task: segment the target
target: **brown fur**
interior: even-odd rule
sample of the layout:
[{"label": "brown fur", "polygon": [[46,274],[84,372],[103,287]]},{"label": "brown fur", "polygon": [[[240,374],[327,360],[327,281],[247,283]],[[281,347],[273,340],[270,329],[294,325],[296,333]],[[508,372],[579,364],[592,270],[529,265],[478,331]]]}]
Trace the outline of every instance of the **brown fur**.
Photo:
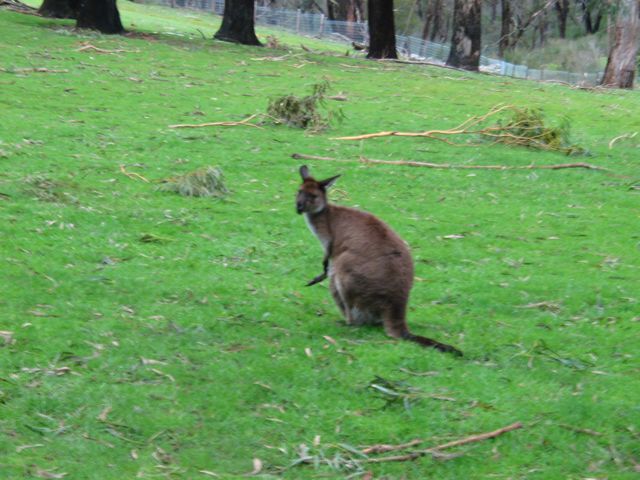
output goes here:
[{"label": "brown fur", "polygon": [[308,225],[323,245],[325,252],[325,271],[308,284],[316,283],[328,276],[330,282],[329,287],[335,302],[349,325],[375,324],[382,325],[389,336],[413,341],[421,345],[461,355],[460,351],[453,347],[428,338],[411,334],[406,323],[407,306],[414,276],[413,262],[407,245],[390,227],[370,213],[328,203],[326,191],[334,182],[337,176],[319,182],[310,176],[307,167],[303,166],[300,170],[303,181],[296,198],[297,212],[305,215]]}]

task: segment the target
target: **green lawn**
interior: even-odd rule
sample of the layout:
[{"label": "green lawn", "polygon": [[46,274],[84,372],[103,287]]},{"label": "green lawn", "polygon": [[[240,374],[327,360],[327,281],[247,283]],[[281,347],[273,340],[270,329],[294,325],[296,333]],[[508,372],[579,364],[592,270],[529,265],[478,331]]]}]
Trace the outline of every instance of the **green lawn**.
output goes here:
[{"label": "green lawn", "polygon": [[[71,31],[71,23],[0,11],[0,344],[0,478],[122,479],[127,478],[238,478],[255,470],[259,478],[343,478],[432,479],[637,479],[640,461],[640,218],[640,136],[610,140],[640,130],[640,93],[624,91],[589,91],[421,66],[373,62],[345,56],[343,47],[329,46],[325,55],[299,49],[301,43],[319,53],[322,42],[258,29],[260,38],[276,34],[282,47],[257,49],[206,40],[218,28],[216,17],[120,2],[125,27],[142,33],[127,38]],[[547,165],[582,160],[611,170],[448,170],[307,160],[317,177],[343,174],[331,195],[337,203],[364,208],[388,222],[411,246],[417,268],[408,322],[414,332],[456,345],[466,353],[462,359],[386,338],[381,329],[345,327],[325,285],[303,287],[321,269],[322,251],[293,206],[301,161],[290,159],[293,153],[348,159],[418,160],[459,165]],[[426,139],[382,138],[355,143],[332,138],[386,130],[416,131],[449,128],[500,103],[541,108],[552,122],[570,121],[575,142],[589,150],[588,158],[492,145],[457,147]],[[170,124],[234,121],[266,111],[268,98],[291,93],[303,95],[325,78],[347,102],[327,101],[329,109],[341,108],[346,119],[320,135],[276,125],[169,129]],[[443,461],[427,456],[411,462],[370,463],[353,449],[367,445],[424,439],[424,448],[518,422],[524,427],[496,438],[446,450],[463,455]],[[225,200],[185,197],[156,190],[158,180],[212,165],[223,169],[230,194]],[[369,385],[378,377],[403,384],[396,390],[413,392],[412,402],[389,401]],[[306,448],[311,462],[295,464]],[[115,53],[80,48],[89,44]]]}]

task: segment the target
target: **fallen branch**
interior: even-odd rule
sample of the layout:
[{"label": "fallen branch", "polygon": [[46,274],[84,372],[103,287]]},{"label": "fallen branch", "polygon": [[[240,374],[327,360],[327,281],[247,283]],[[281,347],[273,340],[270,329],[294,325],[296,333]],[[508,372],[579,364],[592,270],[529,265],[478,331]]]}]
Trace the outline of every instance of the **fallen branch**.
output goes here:
[{"label": "fallen branch", "polygon": [[409,442],[403,444],[395,445],[382,444],[370,446],[362,449],[361,452],[366,455],[371,454],[384,453],[393,451],[402,450],[406,449],[424,442],[424,440],[420,439],[416,439]]},{"label": "fallen branch", "polygon": [[352,162],[354,161],[366,164],[378,164],[402,166],[420,167],[438,169],[484,170],[525,170],[544,169],[548,170],[571,169],[575,169],[579,168],[592,170],[609,171],[608,169],[594,165],[582,162],[546,165],[536,165],[532,164],[524,166],[486,165],[465,165],[441,164],[417,161],[399,161],[370,159],[362,156],[357,159],[342,159],[294,153],[291,157],[295,159],[317,160],[341,162]]},{"label": "fallen branch", "polygon": [[[441,141],[453,146],[476,146],[487,145],[487,143],[473,143],[454,140],[457,136],[480,136],[490,140],[493,144],[500,143],[510,145],[523,146],[548,151],[560,152],[568,155],[578,153],[584,153],[583,149],[577,146],[568,144],[568,125],[553,127],[547,125],[540,110],[535,109],[519,108],[513,105],[496,105],[483,115],[473,116],[451,129],[437,129],[418,132],[385,131],[354,136],[338,137],[333,139],[353,141],[393,136],[402,137],[418,137]],[[491,124],[486,125],[487,120],[504,112],[511,112],[511,119],[500,119]]]},{"label": "fallen branch", "polygon": [[175,129],[178,128],[198,128],[218,126],[247,126],[257,128],[261,128],[260,126],[249,122],[259,115],[258,114],[254,114],[241,121],[233,121],[211,122],[199,124],[179,124],[169,125],[168,129],[169,128]]},{"label": "fallen branch", "polygon": [[481,441],[494,438],[510,431],[522,428],[523,426],[521,422],[515,422],[515,423],[499,429],[489,432],[471,436],[461,439],[453,441],[428,449],[430,451],[447,449],[453,447]]},{"label": "fallen branch", "polygon": [[7,73],[26,73],[30,72],[41,73],[67,73],[70,71],[66,69],[60,69],[58,70],[54,69],[50,69],[43,67],[29,67],[27,68],[0,68],[0,71]]},{"label": "fallen branch", "polygon": [[119,49],[109,50],[100,48],[93,45],[87,42],[83,42],[81,47],[78,48],[77,51],[94,51],[98,53],[108,54],[127,53],[136,53],[138,52],[124,49]]},{"label": "fallen branch", "polygon": [[631,139],[635,137],[638,133],[639,132],[634,132],[633,134],[627,133],[616,137],[611,140],[608,145],[609,149],[612,149],[614,145],[618,140],[625,139]]},{"label": "fallen branch", "polygon": [[139,179],[147,183],[151,182],[143,176],[139,174],[134,172],[130,172],[126,171],[125,165],[121,164],[119,167],[121,172],[122,173],[128,177],[135,180]]},{"label": "fallen branch", "polygon": [[[441,450],[494,438],[510,431],[522,428],[523,426],[521,422],[517,422],[507,426],[493,431],[471,436],[461,439],[453,441],[423,450],[419,450],[403,455],[390,456],[377,458],[369,458],[362,461],[372,463],[404,461],[410,461],[426,455],[432,455],[435,459],[447,460],[459,456],[460,454],[448,455],[441,452]],[[415,440],[402,445],[392,446],[377,446],[380,447],[389,447],[397,450],[411,446],[423,441]],[[392,451],[390,450],[380,450],[383,451]],[[378,453],[374,451],[370,453]]]},{"label": "fallen branch", "polygon": [[560,427],[568,430],[593,436],[602,436],[602,433],[589,429],[576,427],[571,425],[565,424],[558,424]]},{"label": "fallen branch", "polygon": [[412,137],[425,137],[444,140],[437,135],[446,135],[465,134],[482,133],[482,131],[497,131],[502,127],[487,127],[486,129],[475,131],[470,129],[485,121],[486,119],[495,115],[505,110],[514,108],[508,104],[494,107],[485,114],[480,116],[475,116],[471,117],[452,129],[443,130],[439,129],[420,132],[410,132],[388,131],[352,136],[333,138],[336,140],[364,140],[373,138],[377,138],[389,136]]}]

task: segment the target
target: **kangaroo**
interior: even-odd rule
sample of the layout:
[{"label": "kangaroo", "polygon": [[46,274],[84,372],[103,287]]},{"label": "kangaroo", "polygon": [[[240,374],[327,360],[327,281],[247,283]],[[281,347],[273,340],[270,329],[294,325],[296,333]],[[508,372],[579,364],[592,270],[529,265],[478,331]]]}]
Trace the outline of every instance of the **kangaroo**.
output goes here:
[{"label": "kangaroo", "polygon": [[339,175],[319,181],[310,176],[307,166],[301,166],[300,171],[302,182],[296,200],[297,214],[303,214],[309,228],[321,243],[324,250],[323,272],[306,285],[313,285],[328,277],[330,292],[337,306],[345,318],[348,325],[382,325],[389,336],[415,342],[424,347],[432,347],[444,352],[462,355],[461,351],[454,347],[410,332],[406,320],[407,306],[414,275],[412,257],[406,244],[388,225],[370,213],[350,208],[330,204],[327,199],[327,191],[335,182]]}]

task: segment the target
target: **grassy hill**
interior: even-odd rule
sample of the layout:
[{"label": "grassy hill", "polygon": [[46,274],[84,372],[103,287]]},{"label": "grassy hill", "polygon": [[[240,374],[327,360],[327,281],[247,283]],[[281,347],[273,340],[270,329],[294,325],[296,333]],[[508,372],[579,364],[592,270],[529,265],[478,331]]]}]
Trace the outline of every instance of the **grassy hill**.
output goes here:
[{"label": "grassy hill", "polygon": [[[525,478],[529,479],[636,478],[640,462],[639,263],[638,198],[640,137],[612,139],[640,131],[639,92],[581,90],[422,66],[373,62],[345,56],[342,47],[323,48],[321,42],[260,30],[259,36],[277,35],[280,47],[257,49],[209,41],[218,21],[214,17],[122,2],[122,17],[134,36],[112,37],[70,30],[71,23],[0,11],[0,331],[0,478],[13,478],[237,478],[252,471],[261,478]],[[325,286],[303,287],[321,268],[322,250],[293,208],[300,164],[293,152],[353,161],[305,161],[319,178],[343,174],[331,195],[337,203],[364,208],[388,222],[411,245],[417,269],[408,322],[413,331],[460,347],[466,355],[460,359],[387,338],[379,328],[346,328]],[[490,144],[454,146],[432,140],[389,137],[358,142],[338,141],[334,137],[390,130],[413,131],[450,128],[501,103],[543,110],[550,123],[570,122],[574,142],[585,148],[590,156],[571,158],[552,152]],[[170,130],[169,125],[238,120],[266,111],[268,99],[287,94],[304,95],[324,79],[348,101],[327,100],[327,108],[344,112],[345,120],[317,136],[278,124]],[[362,446],[422,439],[421,449],[518,422],[524,427],[496,438],[443,451],[463,455],[440,460],[429,455],[414,461],[375,463],[355,451]],[[230,193],[224,200],[186,197],[158,190],[159,181],[211,165],[222,169]],[[609,170],[499,170],[434,169],[359,163],[360,157],[387,160],[412,160],[459,165],[550,165],[580,160]]]}]

